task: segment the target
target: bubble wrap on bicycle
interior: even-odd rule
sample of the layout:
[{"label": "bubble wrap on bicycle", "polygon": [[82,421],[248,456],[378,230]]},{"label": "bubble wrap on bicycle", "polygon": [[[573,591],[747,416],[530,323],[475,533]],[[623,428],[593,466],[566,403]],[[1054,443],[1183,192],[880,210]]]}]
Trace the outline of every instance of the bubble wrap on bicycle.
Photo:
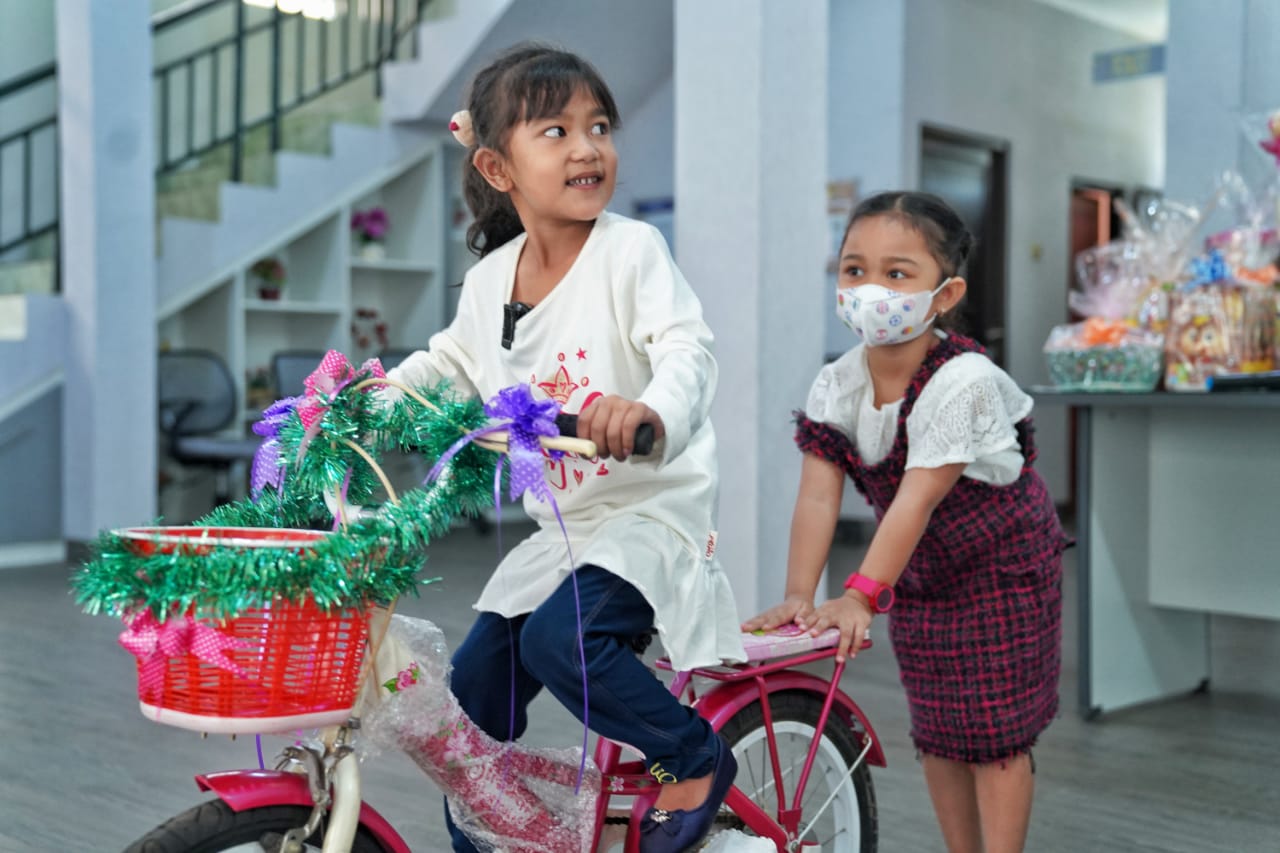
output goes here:
[{"label": "bubble wrap on bicycle", "polygon": [[695,294],[674,263],[660,233],[651,226],[609,213],[601,215],[569,272],[544,299],[520,319],[509,350],[501,344],[502,321],[525,238],[522,234],[480,260],[467,274],[454,321],[389,373],[391,378],[424,387],[449,379],[459,391],[488,399],[510,385],[527,382],[537,397],[555,399],[567,413],[578,413],[603,394],[644,402],[662,418],[666,434],[650,457],[633,457],[623,462],[571,455],[548,463],[547,480],[572,545],[573,563],[554,510],[527,492],[523,509],[541,528],[509,552],[488,583],[475,607],[511,618],[537,609],[578,565],[595,564],[633,584],[652,606],[661,641],[676,668],[685,669],[744,659],[734,598],[715,552],[715,511],[718,487],[716,438],[708,417],[717,379],[712,337]]},{"label": "bubble wrap on bicycle", "polygon": [[580,792],[575,792],[582,755],[580,748],[548,749],[498,742],[477,728],[463,712],[449,688],[450,656],[442,631],[430,621],[394,615],[375,662],[377,697],[362,694],[360,710],[364,716],[359,746],[362,757],[371,757],[387,746],[403,749],[446,794],[455,822],[481,851],[516,853],[586,850],[591,843],[601,776],[589,759]]}]

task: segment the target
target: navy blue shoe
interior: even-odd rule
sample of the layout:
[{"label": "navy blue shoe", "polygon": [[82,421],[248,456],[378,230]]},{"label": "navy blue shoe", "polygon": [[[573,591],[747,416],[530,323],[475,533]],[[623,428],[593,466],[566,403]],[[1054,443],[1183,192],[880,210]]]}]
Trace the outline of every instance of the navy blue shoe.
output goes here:
[{"label": "navy blue shoe", "polygon": [[693,849],[709,835],[718,812],[736,776],[737,762],[730,749],[723,739],[717,736],[719,750],[713,766],[711,788],[703,804],[694,809],[669,811],[653,807],[647,811],[641,822],[640,853],[679,853]]}]

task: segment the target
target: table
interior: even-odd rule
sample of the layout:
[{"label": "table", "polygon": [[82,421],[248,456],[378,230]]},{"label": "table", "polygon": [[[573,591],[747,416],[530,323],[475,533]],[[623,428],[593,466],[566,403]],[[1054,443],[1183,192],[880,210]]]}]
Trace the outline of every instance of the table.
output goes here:
[{"label": "table", "polygon": [[1079,705],[1086,718],[1135,704],[1208,688],[1211,673],[1208,634],[1211,613],[1280,620],[1280,393],[1065,393],[1041,387],[1028,389],[1038,404],[1071,406],[1074,424],[1079,614]]}]

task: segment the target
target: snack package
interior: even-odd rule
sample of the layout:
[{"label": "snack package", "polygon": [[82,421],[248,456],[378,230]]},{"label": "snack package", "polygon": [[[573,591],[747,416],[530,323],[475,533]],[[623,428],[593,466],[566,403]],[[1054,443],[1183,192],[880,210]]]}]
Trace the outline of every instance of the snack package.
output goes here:
[{"label": "snack package", "polygon": [[1165,389],[1172,391],[1204,391],[1209,376],[1225,373],[1260,372],[1275,369],[1276,310],[1274,293],[1266,287],[1241,282],[1214,282],[1175,292],[1171,297],[1170,324],[1166,348]]},{"label": "snack package", "polygon": [[1149,392],[1154,390],[1160,381],[1163,361],[1163,337],[1158,333],[1123,322],[1094,318],[1082,322],[1056,326],[1043,347],[1051,380],[1060,390],[1096,392]]}]

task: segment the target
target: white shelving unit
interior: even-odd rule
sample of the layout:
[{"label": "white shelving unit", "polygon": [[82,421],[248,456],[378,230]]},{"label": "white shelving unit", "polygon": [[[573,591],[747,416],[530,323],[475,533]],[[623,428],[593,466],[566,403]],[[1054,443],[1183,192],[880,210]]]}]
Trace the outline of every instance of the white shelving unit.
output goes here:
[{"label": "white shelving unit", "polygon": [[[247,374],[270,365],[273,353],[288,350],[341,350],[356,364],[384,348],[375,338],[366,349],[357,346],[353,322],[359,309],[372,309],[386,326],[386,348],[423,347],[430,336],[446,324],[448,303],[443,280],[447,224],[442,150],[438,144],[394,174],[383,175],[308,222],[299,223],[296,232],[245,261],[204,294],[159,318],[160,347],[209,349],[223,356],[238,386],[242,423],[256,413],[245,404]],[[364,258],[350,230],[352,213],[379,206],[388,213],[389,227],[381,258]],[[285,266],[286,278],[279,299],[264,299],[249,269],[263,257],[275,257]]]}]

